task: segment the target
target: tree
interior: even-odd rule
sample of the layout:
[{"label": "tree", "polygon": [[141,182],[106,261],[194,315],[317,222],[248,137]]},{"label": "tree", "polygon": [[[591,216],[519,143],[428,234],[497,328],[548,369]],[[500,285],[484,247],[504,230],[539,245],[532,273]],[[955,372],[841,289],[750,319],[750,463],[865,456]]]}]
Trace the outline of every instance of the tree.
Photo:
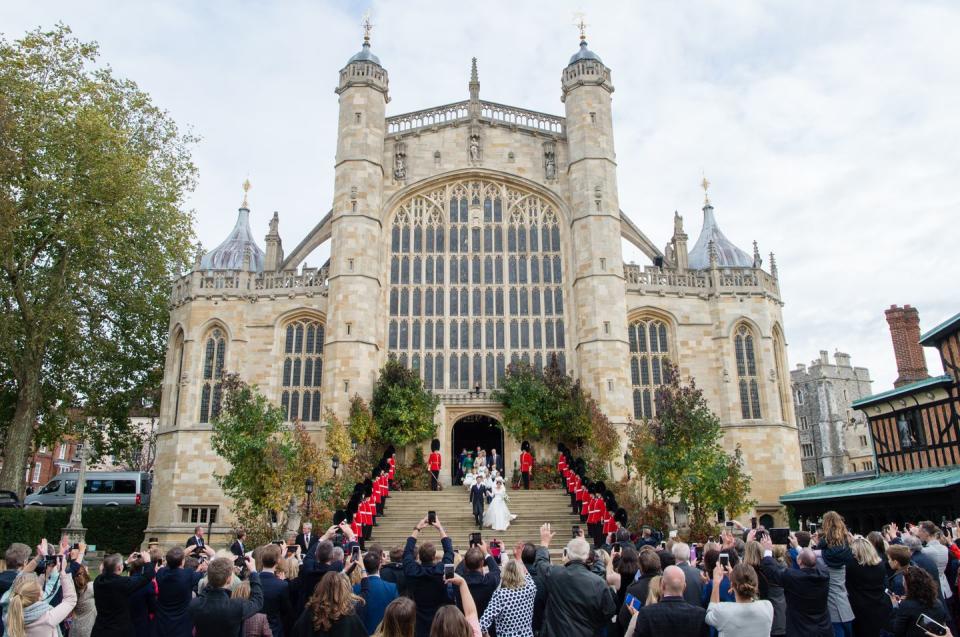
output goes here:
[{"label": "tree", "polygon": [[665,383],[656,392],[657,418],[631,424],[628,428],[628,450],[632,466],[653,488],[660,503],[674,496],[689,505],[693,522],[691,526],[700,529],[709,527],[709,518],[722,508],[732,515],[740,514],[752,504],[749,500],[750,477],[743,471],[743,462],[739,447],[731,456],[721,446],[722,428],[718,417],[711,410],[702,392],[691,378],[689,384],[681,384],[677,367],[669,362],[664,364]]},{"label": "tree", "polygon": [[69,408],[82,407],[89,417],[83,422],[100,430],[87,436],[98,453],[129,429],[128,412],[132,396],[149,384],[148,376],[162,365],[168,318],[169,281],[189,264],[193,233],[191,215],[182,210],[184,196],[193,186],[196,172],[187,149],[194,139],[179,132],[173,120],[130,80],[115,77],[110,68],[96,67],[98,45],[77,41],[62,24],[51,31],[32,31],[14,43],[0,38],[0,346],[0,378],[15,400],[5,433],[0,488],[21,491],[34,429],[61,426]]},{"label": "tree", "polygon": [[418,374],[391,357],[382,368],[374,389],[370,407],[375,421],[379,427],[383,440],[398,447],[431,439],[437,433],[433,418],[440,400],[424,387]]}]

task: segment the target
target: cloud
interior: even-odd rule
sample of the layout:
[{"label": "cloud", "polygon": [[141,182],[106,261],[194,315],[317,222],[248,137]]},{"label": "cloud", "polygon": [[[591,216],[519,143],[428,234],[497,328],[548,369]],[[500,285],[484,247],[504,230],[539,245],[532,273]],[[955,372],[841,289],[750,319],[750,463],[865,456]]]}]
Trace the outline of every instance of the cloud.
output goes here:
[{"label": "cloud", "polygon": [[[562,115],[560,72],[577,45],[571,14],[586,10],[590,45],[613,70],[615,127],[621,206],[658,246],[668,241],[674,209],[683,213],[692,244],[700,230],[701,170],[713,183],[711,194],[723,232],[746,250],[755,238],[763,251],[777,253],[791,363],[808,362],[820,349],[849,351],[855,364],[870,367],[879,392],[897,376],[882,310],[892,303],[917,305],[925,329],[958,311],[953,281],[960,156],[960,40],[960,7],[950,2],[665,2],[487,2],[477,4],[412,1],[373,2],[374,49],[390,73],[389,115],[466,98],[470,56],[478,56],[482,98]],[[236,3],[223,1],[138,3],[86,2],[5,3],[0,9],[5,36],[12,39],[32,27],[64,21],[83,39],[101,42],[102,59],[152,93],[155,101],[204,138],[195,151],[201,181],[189,203],[197,209],[199,237],[207,248],[217,244],[234,220],[244,177],[251,176],[254,234],[265,233],[272,210],[280,210],[282,235],[289,251],[330,207],[337,122],[336,73],[360,44],[359,18],[366,7],[347,2]],[[624,259],[643,262],[641,255],[627,250]]]}]

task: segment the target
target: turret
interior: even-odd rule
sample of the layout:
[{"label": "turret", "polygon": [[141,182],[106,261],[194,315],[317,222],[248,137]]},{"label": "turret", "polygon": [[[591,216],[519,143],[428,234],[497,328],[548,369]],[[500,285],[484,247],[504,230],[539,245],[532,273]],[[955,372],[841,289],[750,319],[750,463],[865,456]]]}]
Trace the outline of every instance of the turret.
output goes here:
[{"label": "turret", "polygon": [[244,195],[234,228],[223,242],[211,251],[203,254],[195,265],[196,270],[238,270],[260,272],[264,270],[264,254],[253,238],[249,220],[250,211],[247,196],[250,186],[249,180],[245,180],[243,185]]},{"label": "turret", "polygon": [[588,46],[581,23],[581,39],[579,49],[571,58],[562,75],[562,97],[565,107],[569,159],[567,168],[572,218],[570,224],[572,257],[569,261],[573,270],[567,278],[572,281],[576,321],[574,334],[579,377],[586,388],[600,398],[612,422],[623,423],[630,417],[630,388],[623,362],[630,356],[627,334],[623,264],[621,245],[621,229],[612,123],[611,96],[613,89],[610,71]]},{"label": "turret", "polygon": [[378,316],[381,301],[380,212],[383,202],[382,187],[385,170],[382,160],[386,127],[385,109],[388,98],[388,74],[370,48],[370,22],[364,20],[365,35],[361,51],[349,59],[341,71],[336,92],[339,97],[339,130],[336,159],[329,279],[329,314],[327,318],[323,383],[326,406],[342,417],[348,413],[350,395],[357,394],[371,396],[374,377],[379,366],[380,334]]},{"label": "turret", "polygon": [[275,211],[269,225],[269,231],[265,238],[266,251],[265,264],[264,268],[268,271],[277,271],[282,263],[284,255],[282,245],[282,241],[278,229],[279,223],[278,212]]}]

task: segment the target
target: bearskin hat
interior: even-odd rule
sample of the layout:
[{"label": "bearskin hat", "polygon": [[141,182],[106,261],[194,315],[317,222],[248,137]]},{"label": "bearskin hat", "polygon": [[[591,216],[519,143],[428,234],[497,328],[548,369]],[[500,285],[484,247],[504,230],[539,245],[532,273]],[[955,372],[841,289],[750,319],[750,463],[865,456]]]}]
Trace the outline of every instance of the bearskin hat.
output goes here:
[{"label": "bearskin hat", "polygon": [[525,452],[529,452],[531,448],[530,443],[527,441],[523,441],[521,445],[521,450]]},{"label": "bearskin hat", "polygon": [[440,450],[440,443],[439,439],[433,439],[431,443],[431,450],[432,452],[436,452]]},{"label": "bearskin hat", "polygon": [[604,495],[607,491],[605,484],[601,481],[597,481],[594,485],[596,494],[597,493]]},{"label": "bearskin hat", "polygon": [[333,524],[338,525],[346,520],[347,515],[345,510],[338,510],[334,513],[333,520]]},{"label": "bearskin hat", "polygon": [[395,447],[393,445],[389,445],[386,450],[384,454],[386,458],[388,458],[394,455],[395,455],[396,451]]},{"label": "bearskin hat", "polygon": [[619,507],[615,513],[614,518],[617,522],[623,526],[627,526],[628,517],[626,509]]},{"label": "bearskin hat", "polygon": [[384,460],[380,461],[379,470],[382,473],[387,473],[389,470],[389,465],[385,458]]}]

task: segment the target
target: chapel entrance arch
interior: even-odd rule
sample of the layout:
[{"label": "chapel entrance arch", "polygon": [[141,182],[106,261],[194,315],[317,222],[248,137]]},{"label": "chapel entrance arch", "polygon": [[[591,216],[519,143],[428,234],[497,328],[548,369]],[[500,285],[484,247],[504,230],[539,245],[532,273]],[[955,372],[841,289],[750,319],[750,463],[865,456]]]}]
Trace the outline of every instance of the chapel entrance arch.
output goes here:
[{"label": "chapel entrance arch", "polygon": [[475,454],[477,447],[486,450],[488,457],[492,448],[496,448],[499,455],[504,456],[504,434],[501,423],[495,418],[484,414],[469,414],[458,419],[453,426],[450,469],[452,481],[456,484],[457,465],[460,454],[465,448]]}]

